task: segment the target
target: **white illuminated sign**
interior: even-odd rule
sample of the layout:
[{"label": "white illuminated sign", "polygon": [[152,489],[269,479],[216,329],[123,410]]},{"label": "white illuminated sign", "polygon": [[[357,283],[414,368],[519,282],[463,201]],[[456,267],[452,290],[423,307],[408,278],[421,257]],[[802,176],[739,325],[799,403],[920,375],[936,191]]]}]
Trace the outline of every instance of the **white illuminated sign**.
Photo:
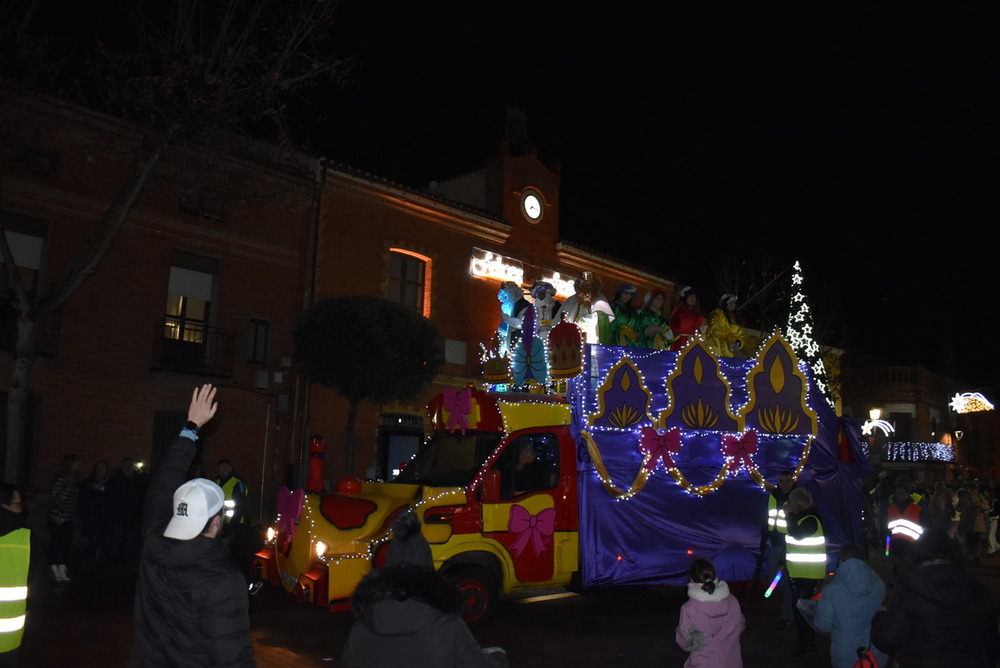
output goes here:
[{"label": "white illuminated sign", "polygon": [[994,406],[980,393],[967,392],[967,393],[956,394],[951,401],[950,406],[956,413],[967,413],[994,410]]},{"label": "white illuminated sign", "polygon": [[575,294],[574,283],[575,279],[571,277],[563,278],[559,272],[553,271],[548,271],[549,275],[543,274],[542,280],[551,283],[556,291],[558,297],[565,299]]},{"label": "white illuminated sign", "polygon": [[501,281],[511,281],[520,286],[524,281],[524,272],[522,263],[489,251],[474,248],[470,263],[470,274],[475,277],[495,279]]}]

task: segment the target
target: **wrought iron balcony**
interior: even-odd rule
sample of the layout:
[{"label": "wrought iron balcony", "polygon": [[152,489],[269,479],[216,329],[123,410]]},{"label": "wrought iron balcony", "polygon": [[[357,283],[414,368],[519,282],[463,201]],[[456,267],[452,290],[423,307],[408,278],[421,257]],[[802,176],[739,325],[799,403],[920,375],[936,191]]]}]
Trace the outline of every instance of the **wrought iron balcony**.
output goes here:
[{"label": "wrought iron balcony", "polygon": [[233,368],[235,337],[232,332],[200,323],[168,316],[157,325],[155,330],[153,370],[225,378],[231,377]]}]

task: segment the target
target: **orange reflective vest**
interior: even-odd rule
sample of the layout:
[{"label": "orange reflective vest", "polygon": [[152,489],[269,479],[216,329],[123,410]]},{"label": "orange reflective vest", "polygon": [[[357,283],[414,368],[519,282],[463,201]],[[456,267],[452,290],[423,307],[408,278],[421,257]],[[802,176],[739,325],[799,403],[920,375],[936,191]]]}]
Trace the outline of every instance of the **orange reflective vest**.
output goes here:
[{"label": "orange reflective vest", "polygon": [[892,540],[899,539],[909,542],[915,542],[923,534],[923,528],[920,522],[921,508],[918,504],[912,502],[906,506],[905,510],[901,511],[896,503],[891,504],[887,510],[887,526]]}]

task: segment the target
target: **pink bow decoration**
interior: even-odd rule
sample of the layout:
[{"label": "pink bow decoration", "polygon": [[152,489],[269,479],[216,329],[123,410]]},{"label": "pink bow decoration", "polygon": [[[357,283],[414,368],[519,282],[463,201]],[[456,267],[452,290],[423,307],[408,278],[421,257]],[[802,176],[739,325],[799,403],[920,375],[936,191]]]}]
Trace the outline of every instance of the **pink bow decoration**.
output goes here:
[{"label": "pink bow decoration", "polygon": [[652,427],[643,427],[640,434],[639,448],[644,457],[648,457],[644,469],[648,471],[654,471],[661,460],[665,468],[671,468],[675,466],[672,455],[679,453],[681,445],[680,429],[675,427],[662,434]]},{"label": "pink bow decoration", "polygon": [[471,408],[471,389],[467,387],[458,393],[453,387],[444,387],[442,405],[444,409],[450,413],[446,428],[453,434],[456,428],[460,429],[462,435],[465,435],[468,426],[467,421]]},{"label": "pink bow decoration", "polygon": [[544,537],[553,535],[554,529],[555,508],[551,508],[540,511],[536,516],[522,506],[514,505],[511,509],[508,527],[509,532],[519,535],[510,548],[517,558],[530,541],[535,555],[539,555],[545,548]]},{"label": "pink bow decoration", "polygon": [[747,470],[755,468],[751,456],[757,451],[756,438],[756,432],[752,430],[746,432],[743,436],[739,437],[728,434],[723,437],[723,454],[730,459],[728,467],[730,473],[736,474],[741,462]]},{"label": "pink bow decoration", "polygon": [[300,517],[304,496],[304,490],[297,490],[294,492],[290,492],[287,487],[283,486],[279,489],[277,501],[277,513],[279,517],[278,530],[283,533],[290,539],[293,537],[296,529],[296,522]]}]

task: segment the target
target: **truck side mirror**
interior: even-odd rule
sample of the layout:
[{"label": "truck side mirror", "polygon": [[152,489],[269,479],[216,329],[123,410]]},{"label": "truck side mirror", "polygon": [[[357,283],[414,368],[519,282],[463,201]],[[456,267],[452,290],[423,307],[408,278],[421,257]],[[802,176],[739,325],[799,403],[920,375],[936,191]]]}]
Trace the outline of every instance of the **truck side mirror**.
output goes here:
[{"label": "truck side mirror", "polygon": [[501,498],[501,472],[494,470],[490,470],[485,472],[482,479],[481,494],[481,501],[484,503],[499,503]]}]

